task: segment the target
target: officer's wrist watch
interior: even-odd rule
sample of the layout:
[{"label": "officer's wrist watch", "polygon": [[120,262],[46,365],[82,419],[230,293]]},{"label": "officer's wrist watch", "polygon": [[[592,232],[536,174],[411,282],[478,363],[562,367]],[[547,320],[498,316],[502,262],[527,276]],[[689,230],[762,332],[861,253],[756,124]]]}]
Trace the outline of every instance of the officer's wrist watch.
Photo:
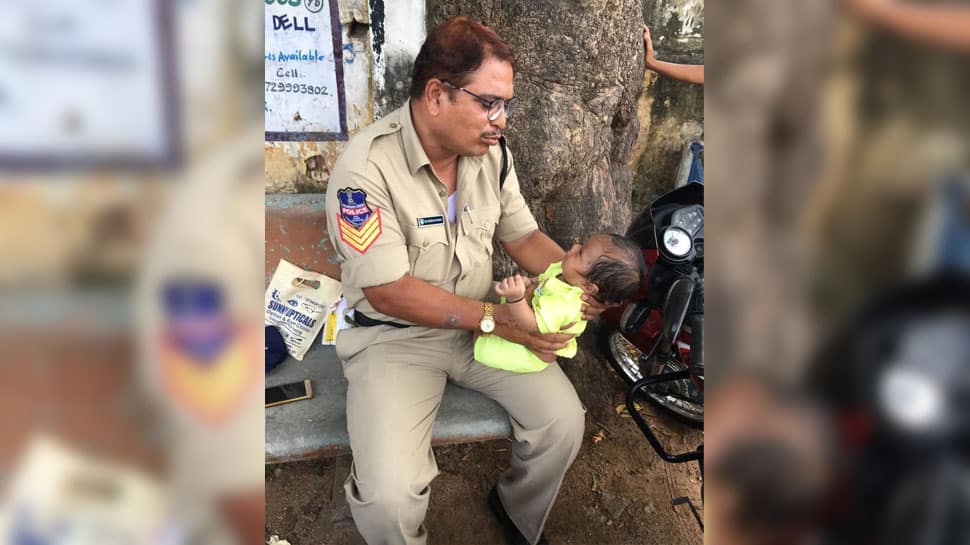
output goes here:
[{"label": "officer's wrist watch", "polygon": [[484,333],[491,333],[495,327],[495,321],[493,315],[493,304],[488,302],[484,302],[484,315],[480,322],[480,330]]}]

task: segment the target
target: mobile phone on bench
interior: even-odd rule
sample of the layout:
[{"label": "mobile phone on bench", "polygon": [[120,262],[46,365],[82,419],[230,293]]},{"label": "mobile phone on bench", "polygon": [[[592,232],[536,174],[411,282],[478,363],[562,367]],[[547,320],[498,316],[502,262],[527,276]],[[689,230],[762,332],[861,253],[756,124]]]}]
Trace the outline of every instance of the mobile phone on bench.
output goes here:
[{"label": "mobile phone on bench", "polygon": [[307,379],[302,382],[297,382],[269,387],[265,389],[265,407],[270,407],[312,398],[312,388],[310,379]]}]

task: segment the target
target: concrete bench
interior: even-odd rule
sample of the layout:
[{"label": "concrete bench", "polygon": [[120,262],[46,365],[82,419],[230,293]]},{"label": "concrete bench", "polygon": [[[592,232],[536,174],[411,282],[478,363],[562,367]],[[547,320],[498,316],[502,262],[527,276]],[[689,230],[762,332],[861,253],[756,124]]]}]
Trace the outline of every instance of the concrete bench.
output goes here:
[{"label": "concrete bench", "polygon": [[[314,398],[267,408],[265,414],[265,457],[267,463],[278,463],[339,455],[350,451],[346,420],[347,383],[343,375],[342,366],[333,348],[320,346],[318,340],[301,362],[288,358],[266,377],[266,387],[311,379]],[[432,445],[441,445],[498,439],[510,436],[511,428],[508,416],[499,404],[479,393],[448,383],[433,429]]]}]

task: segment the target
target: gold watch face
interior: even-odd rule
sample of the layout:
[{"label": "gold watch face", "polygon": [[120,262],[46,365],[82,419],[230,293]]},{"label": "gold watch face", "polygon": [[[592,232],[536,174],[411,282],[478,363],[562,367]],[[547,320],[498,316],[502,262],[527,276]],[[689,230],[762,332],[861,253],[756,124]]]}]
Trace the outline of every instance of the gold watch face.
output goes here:
[{"label": "gold watch face", "polygon": [[494,319],[490,317],[486,317],[481,320],[480,324],[480,328],[482,332],[486,333],[490,333],[494,330],[495,324]]}]

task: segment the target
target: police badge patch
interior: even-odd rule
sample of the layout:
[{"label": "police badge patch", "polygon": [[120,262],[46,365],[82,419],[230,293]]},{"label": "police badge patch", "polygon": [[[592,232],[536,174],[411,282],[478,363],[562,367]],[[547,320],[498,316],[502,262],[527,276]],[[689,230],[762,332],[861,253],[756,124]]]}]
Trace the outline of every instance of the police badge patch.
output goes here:
[{"label": "police badge patch", "polygon": [[362,190],[354,188],[345,188],[338,191],[338,197],[340,204],[340,211],[337,215],[337,221],[341,240],[355,250],[362,254],[366,252],[382,232],[380,209],[371,209],[366,202],[366,193]]}]

